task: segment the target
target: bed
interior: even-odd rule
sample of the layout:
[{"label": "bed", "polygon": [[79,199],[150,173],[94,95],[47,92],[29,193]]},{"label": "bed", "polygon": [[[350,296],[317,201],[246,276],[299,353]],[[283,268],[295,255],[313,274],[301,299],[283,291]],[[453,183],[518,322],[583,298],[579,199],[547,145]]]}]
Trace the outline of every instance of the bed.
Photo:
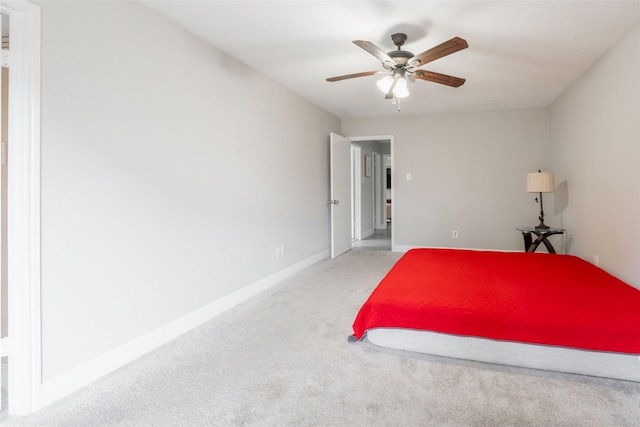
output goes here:
[{"label": "bed", "polygon": [[373,344],[398,349],[487,362],[636,381],[640,381],[640,291],[576,256],[539,253],[504,252],[443,249],[413,249],[404,254],[375,289],[359,311],[354,322],[352,340],[366,339]]}]

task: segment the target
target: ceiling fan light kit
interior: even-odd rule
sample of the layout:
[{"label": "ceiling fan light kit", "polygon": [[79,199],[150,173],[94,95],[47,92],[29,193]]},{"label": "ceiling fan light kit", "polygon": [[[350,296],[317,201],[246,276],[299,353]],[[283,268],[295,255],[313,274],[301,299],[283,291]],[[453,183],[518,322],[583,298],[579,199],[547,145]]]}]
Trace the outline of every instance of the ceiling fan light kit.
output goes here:
[{"label": "ceiling fan light kit", "polygon": [[408,97],[409,93],[407,85],[407,80],[403,77],[401,77],[396,80],[395,88],[394,86],[393,92],[393,96],[397,97],[398,98],[403,98]]},{"label": "ceiling fan light kit", "polygon": [[[389,74],[377,82],[378,89],[385,94],[385,99],[392,99],[403,98],[409,96],[408,81],[413,83],[416,79],[434,82],[452,87],[460,87],[466,80],[461,78],[419,69],[417,68],[435,60],[469,47],[467,42],[459,36],[417,55],[401,49],[407,38],[405,33],[395,33],[391,38],[398,50],[386,53],[369,41],[357,40],[352,42],[381,61],[383,67]],[[327,81],[332,82],[384,73],[386,71],[369,71],[328,78]]]},{"label": "ceiling fan light kit", "polygon": [[392,94],[393,97],[399,98],[403,98],[408,97],[409,93],[407,85],[407,80],[404,74],[404,70],[399,69],[395,70],[389,75],[377,81],[377,85],[381,92],[386,95]]}]

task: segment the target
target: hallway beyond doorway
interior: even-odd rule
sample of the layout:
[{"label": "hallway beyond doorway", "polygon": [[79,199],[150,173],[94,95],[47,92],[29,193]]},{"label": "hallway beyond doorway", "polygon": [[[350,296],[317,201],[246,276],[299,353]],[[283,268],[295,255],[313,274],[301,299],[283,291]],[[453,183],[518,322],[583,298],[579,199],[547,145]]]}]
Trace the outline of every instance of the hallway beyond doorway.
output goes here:
[{"label": "hallway beyond doorway", "polygon": [[391,229],[390,227],[386,229],[376,229],[372,235],[362,240],[354,240],[351,246],[355,249],[359,248],[376,250],[391,251],[392,248],[391,243]]}]

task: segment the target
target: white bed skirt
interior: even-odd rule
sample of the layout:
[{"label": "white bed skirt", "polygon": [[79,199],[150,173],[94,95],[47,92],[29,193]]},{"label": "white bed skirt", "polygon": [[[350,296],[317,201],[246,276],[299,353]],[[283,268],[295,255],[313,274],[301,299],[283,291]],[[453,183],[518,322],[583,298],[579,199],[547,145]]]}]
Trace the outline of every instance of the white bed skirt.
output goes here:
[{"label": "white bed skirt", "polygon": [[636,355],[581,350],[561,347],[538,345],[461,336],[426,331],[392,328],[377,328],[366,331],[366,337],[369,342],[378,346],[442,356],[522,367],[619,379],[640,382],[640,357]]}]

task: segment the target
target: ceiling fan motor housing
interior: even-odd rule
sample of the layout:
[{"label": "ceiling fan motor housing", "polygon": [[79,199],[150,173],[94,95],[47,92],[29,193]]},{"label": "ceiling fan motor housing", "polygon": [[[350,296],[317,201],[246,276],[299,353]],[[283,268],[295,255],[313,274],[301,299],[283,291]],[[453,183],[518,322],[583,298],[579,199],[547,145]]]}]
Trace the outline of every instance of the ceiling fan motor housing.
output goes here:
[{"label": "ceiling fan motor housing", "polygon": [[[408,60],[414,57],[414,54],[410,52],[401,50],[396,50],[398,51],[393,51],[388,53],[388,56],[392,58],[398,65],[403,66],[407,64]],[[388,67],[390,68],[388,69],[392,68],[394,67]],[[385,65],[385,63],[382,64]],[[385,68],[387,68],[386,65]]]},{"label": "ceiling fan motor housing", "polygon": [[[401,50],[401,48],[407,39],[407,35],[403,33],[396,33],[390,36],[396,47],[397,45],[397,50],[389,52],[386,54],[393,59],[398,65],[403,66],[407,64],[408,60],[414,57],[414,54],[410,52]],[[393,69],[394,67],[390,64],[382,62],[385,69]]]}]

